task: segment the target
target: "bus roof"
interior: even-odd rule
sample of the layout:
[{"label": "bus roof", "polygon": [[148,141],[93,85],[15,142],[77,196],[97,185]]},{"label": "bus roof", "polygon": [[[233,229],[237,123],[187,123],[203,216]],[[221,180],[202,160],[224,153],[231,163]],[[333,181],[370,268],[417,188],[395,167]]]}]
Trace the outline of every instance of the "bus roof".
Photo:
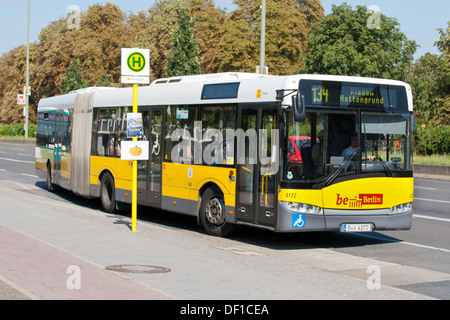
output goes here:
[{"label": "bus roof", "polygon": [[[364,83],[404,86],[407,92],[409,111],[412,111],[412,94],[410,85],[400,81],[385,79],[328,75],[317,75],[305,74],[285,76],[265,75],[251,73],[230,72],[226,73],[207,74],[165,78],[155,80],[148,86],[139,86],[138,91],[138,105],[142,106],[159,105],[178,105],[199,104],[222,103],[277,102],[277,90],[283,90],[287,92],[282,103],[287,106],[291,105],[291,96],[299,87],[299,81],[306,80],[334,81]],[[39,103],[39,111],[45,110],[70,108],[73,104],[77,95],[84,92],[94,90],[96,91],[92,107],[106,107],[133,106],[133,88],[104,88],[94,87],[78,90],[68,94],[42,99]],[[236,98],[209,100],[201,97],[205,85],[239,83],[239,88]]]}]

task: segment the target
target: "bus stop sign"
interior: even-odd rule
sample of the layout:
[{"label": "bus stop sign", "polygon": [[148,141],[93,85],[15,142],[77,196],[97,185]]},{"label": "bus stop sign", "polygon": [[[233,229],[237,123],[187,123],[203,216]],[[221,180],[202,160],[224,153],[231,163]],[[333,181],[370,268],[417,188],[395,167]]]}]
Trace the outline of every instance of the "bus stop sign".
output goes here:
[{"label": "bus stop sign", "polygon": [[149,83],[150,71],[150,49],[126,48],[122,48],[121,72],[122,76],[122,83]]}]

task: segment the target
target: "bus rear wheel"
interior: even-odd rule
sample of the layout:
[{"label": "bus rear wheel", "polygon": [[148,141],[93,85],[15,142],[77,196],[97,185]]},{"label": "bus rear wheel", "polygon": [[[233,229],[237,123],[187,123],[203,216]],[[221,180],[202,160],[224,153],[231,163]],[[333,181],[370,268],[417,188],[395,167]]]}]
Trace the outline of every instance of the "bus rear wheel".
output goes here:
[{"label": "bus rear wheel", "polygon": [[235,231],[236,227],[235,225],[226,222],[225,217],[225,208],[223,196],[221,194],[220,190],[216,187],[210,187],[203,193],[202,198],[200,210],[200,218],[204,228],[211,235],[221,237],[226,237],[231,235]]},{"label": "bus rear wheel", "polygon": [[102,176],[101,183],[100,198],[103,209],[108,213],[114,213],[116,209],[115,191],[115,187],[114,178],[108,173],[106,173]]},{"label": "bus rear wheel", "polygon": [[47,171],[46,180],[47,190],[51,192],[53,192],[55,191],[55,187],[53,183],[52,182],[52,176],[51,167],[50,163],[48,164],[47,165]]}]

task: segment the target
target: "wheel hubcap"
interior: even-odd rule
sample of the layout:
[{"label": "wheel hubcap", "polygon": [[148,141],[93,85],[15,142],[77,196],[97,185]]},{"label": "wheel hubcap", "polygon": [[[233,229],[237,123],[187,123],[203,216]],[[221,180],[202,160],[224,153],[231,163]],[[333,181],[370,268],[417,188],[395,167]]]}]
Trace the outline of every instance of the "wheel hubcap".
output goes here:
[{"label": "wheel hubcap", "polygon": [[218,224],[222,222],[223,212],[222,207],[218,199],[214,198],[209,201],[207,206],[206,209],[206,216],[208,220],[209,221],[214,224]]}]

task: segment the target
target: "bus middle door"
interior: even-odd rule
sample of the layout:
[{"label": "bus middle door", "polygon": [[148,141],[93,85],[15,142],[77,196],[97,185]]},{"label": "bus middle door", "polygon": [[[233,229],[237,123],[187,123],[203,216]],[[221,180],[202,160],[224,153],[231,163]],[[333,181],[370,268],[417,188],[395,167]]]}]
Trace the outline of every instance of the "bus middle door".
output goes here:
[{"label": "bus middle door", "polygon": [[161,109],[156,109],[152,110],[146,110],[142,111],[144,131],[144,140],[149,141],[149,161],[138,161],[138,202],[154,207],[161,208],[161,202],[162,170],[162,138],[163,110]]},{"label": "bus middle door", "polygon": [[[279,138],[277,131],[278,115],[278,109],[255,107],[241,107],[239,114],[240,123],[238,124],[245,134],[243,141],[236,141],[237,157],[237,214],[238,222],[261,226],[275,229],[276,217],[277,182],[279,163],[277,153],[279,152],[277,147]],[[240,156],[246,159],[239,159]]]}]

